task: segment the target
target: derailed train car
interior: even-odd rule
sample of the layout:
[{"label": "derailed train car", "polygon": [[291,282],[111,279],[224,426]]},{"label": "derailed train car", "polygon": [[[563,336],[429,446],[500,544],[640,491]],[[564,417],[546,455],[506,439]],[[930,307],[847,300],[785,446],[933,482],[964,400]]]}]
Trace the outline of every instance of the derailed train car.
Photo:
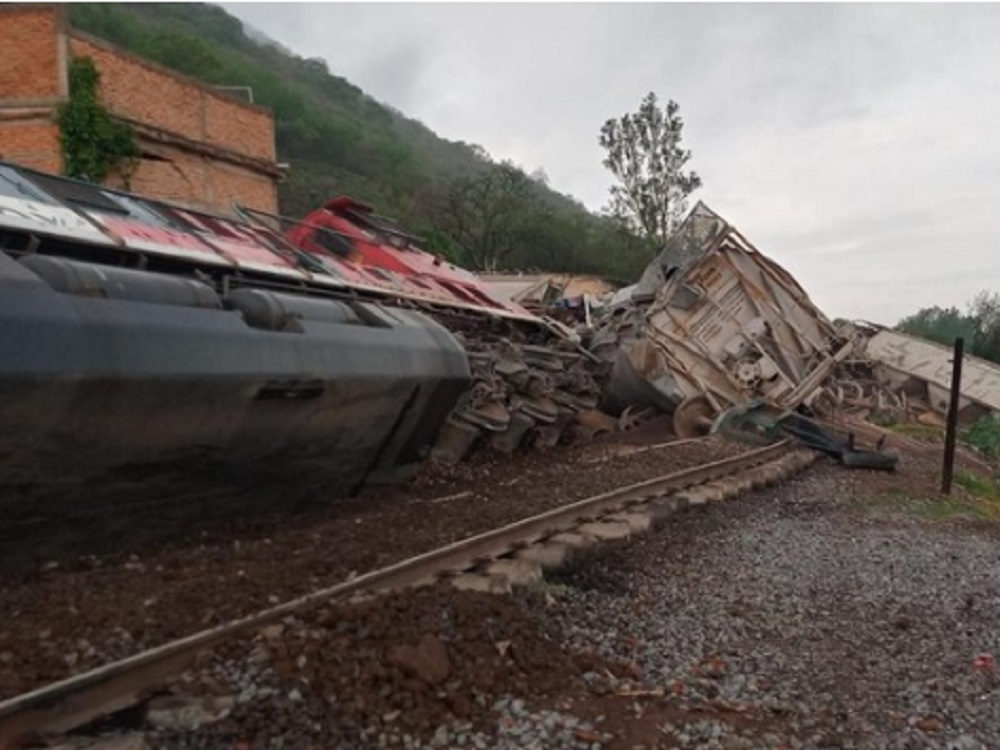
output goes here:
[{"label": "derailed train car", "polygon": [[813,304],[806,293],[784,269],[758,251],[736,229],[700,202],[640,279],[627,305],[596,339],[619,345],[605,350],[614,354],[614,368],[603,405],[616,412],[628,405],[645,404],[674,415],[675,432],[681,436],[708,433],[719,414],[757,399],[786,410],[811,405],[823,395],[824,381],[858,348],[858,338],[852,331],[839,329]]},{"label": "derailed train car", "polygon": [[[903,416],[929,410],[943,418],[947,414],[952,377],[953,348],[884,328],[864,326],[865,338],[863,353],[863,366],[879,389],[876,398],[881,400],[883,407]],[[969,424],[986,415],[1000,416],[1000,366],[980,358],[964,355],[957,417],[959,424]],[[856,383],[838,387],[840,401],[854,403],[865,399],[864,384]]]},{"label": "derailed train car", "polygon": [[[601,361],[578,343],[579,336],[555,320],[532,314],[516,303],[494,298],[475,276],[417,248],[419,240],[357,201],[339,196],[288,228],[286,235],[294,244],[314,257],[353,261],[368,272],[409,285],[407,301],[419,300],[424,310],[447,327],[461,342],[469,359],[472,382],[447,420],[433,451],[436,459],[450,464],[461,460],[473,446],[487,444],[500,451],[511,452],[521,446],[550,447],[561,439],[572,439],[579,414],[589,412],[597,405],[607,370]],[[436,292],[440,301],[460,301],[463,306],[429,305],[420,296]]]},{"label": "derailed train car", "polygon": [[[526,373],[527,401],[552,402],[553,378],[531,380],[536,369],[520,360],[523,347],[537,347],[537,358],[555,362],[559,374],[570,370],[581,354],[543,321],[514,305],[493,300],[471,275],[419,250],[405,233],[359,204],[343,200],[321,209],[283,235],[274,221],[246,214],[241,220],[210,215],[0,163],[0,490],[0,508],[7,518],[44,514],[48,504],[81,497],[94,506],[122,479],[141,479],[144,489],[201,476],[251,483],[270,477],[321,487],[329,498],[351,493],[368,483],[400,481],[428,456],[445,421],[458,421],[484,406],[469,396],[476,369],[467,341],[485,329],[515,352],[513,370]],[[503,434],[520,397],[516,388],[494,377],[492,431]],[[583,400],[595,384],[580,377],[575,387]],[[546,425],[559,416],[552,410],[536,410]],[[486,375],[493,377],[493,358],[487,357]],[[327,217],[343,220],[338,226],[324,226]],[[550,351],[544,343],[560,339],[560,347]]]},{"label": "derailed train car", "polygon": [[[929,418],[928,411],[942,420],[947,408],[952,369],[951,348],[872,324],[829,320],[785,270],[757,250],[741,233],[700,202],[628,295],[623,297],[594,338],[594,350],[615,364],[601,406],[612,414],[640,404],[673,415],[676,434],[688,436],[720,429],[728,433],[756,409],[758,428],[774,416],[796,410],[826,416],[845,413],[901,421]],[[1000,414],[1000,365],[965,356],[958,420],[967,424],[986,414]]]}]

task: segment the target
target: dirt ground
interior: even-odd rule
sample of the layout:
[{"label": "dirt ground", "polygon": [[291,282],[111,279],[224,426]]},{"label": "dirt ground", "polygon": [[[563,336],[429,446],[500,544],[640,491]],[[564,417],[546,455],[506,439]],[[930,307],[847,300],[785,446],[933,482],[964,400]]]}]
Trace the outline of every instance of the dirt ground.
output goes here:
[{"label": "dirt ground", "polygon": [[649,449],[648,438],[664,428],[653,423],[641,433],[609,435],[587,445],[557,447],[549,451],[508,455],[484,452],[474,461],[454,467],[430,467],[409,486],[364,493],[360,496],[299,509],[287,509],[169,530],[159,539],[151,539],[148,528],[160,520],[136,521],[139,544],[130,544],[127,533],[115,555],[74,555],[52,560],[34,568],[0,574],[0,607],[8,616],[0,626],[0,697],[5,697],[258,610],[368,571],[577,499],[747,450],[717,439]]}]

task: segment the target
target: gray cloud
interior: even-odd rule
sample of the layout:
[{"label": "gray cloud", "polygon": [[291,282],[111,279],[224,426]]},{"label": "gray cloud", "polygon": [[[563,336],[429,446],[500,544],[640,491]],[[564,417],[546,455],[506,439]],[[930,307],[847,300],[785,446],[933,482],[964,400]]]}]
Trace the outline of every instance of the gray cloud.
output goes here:
[{"label": "gray cloud", "polygon": [[1000,26],[1000,7],[994,5],[506,4],[225,4],[227,9],[303,56],[325,57],[331,70],[449,138],[482,144],[495,157],[512,159],[529,170],[543,166],[555,188],[570,193],[596,210],[604,203],[610,181],[596,139],[602,121],[634,109],[648,90],[679,102],[686,122],[685,141],[706,187],[697,195],[729,219],[764,251],[786,266],[829,314],[890,322],[927,304],[964,305],[980,288],[1000,289],[1000,261],[993,261],[991,218],[1000,197],[1000,50],[995,43]]}]

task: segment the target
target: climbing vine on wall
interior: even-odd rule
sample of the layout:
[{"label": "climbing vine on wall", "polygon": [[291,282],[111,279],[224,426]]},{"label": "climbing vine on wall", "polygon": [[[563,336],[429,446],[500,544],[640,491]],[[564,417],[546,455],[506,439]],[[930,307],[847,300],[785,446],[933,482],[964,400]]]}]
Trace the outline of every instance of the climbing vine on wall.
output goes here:
[{"label": "climbing vine on wall", "polygon": [[139,150],[132,128],[113,119],[100,102],[98,96],[100,74],[90,57],[73,58],[69,72],[69,100],[60,109],[57,120],[60,130],[60,138],[65,175],[101,184],[113,171],[119,173],[125,182],[138,163]]}]

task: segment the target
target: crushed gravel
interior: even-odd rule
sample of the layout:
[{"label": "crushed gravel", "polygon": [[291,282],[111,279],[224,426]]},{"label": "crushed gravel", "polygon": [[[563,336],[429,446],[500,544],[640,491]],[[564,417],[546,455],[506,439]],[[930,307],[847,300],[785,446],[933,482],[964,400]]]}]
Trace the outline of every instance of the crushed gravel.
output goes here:
[{"label": "crushed gravel", "polygon": [[659,532],[603,554],[559,578],[563,594],[547,609],[549,634],[572,649],[594,648],[606,658],[634,662],[647,684],[668,687],[690,703],[719,702],[781,721],[741,734],[726,726],[716,733],[681,722],[668,732],[676,746],[720,748],[754,746],[888,748],[975,748],[1000,746],[1000,679],[991,658],[1000,652],[1000,538],[995,528],[965,521],[932,522],[893,514],[870,514],[855,502],[867,494],[868,481],[885,482],[885,476],[849,473],[828,463],[779,488],[747,495],[741,501],[680,514]]}]

